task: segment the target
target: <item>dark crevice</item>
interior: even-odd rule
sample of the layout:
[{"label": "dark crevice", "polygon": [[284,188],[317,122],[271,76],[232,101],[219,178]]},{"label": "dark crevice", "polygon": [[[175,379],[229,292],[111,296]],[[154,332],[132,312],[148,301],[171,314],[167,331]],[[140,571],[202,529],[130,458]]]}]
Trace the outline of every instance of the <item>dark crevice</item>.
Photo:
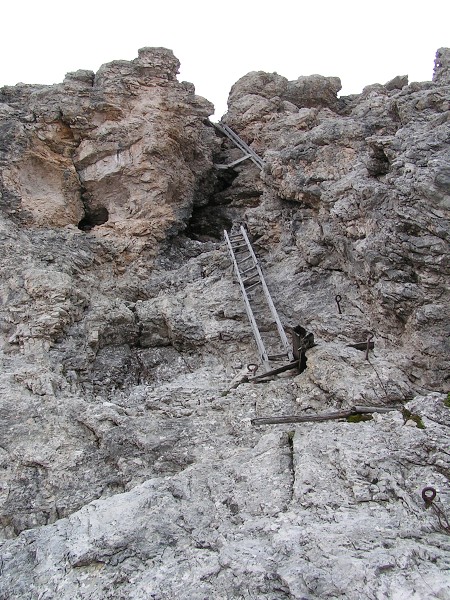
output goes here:
[{"label": "dark crevice", "polygon": [[192,215],[185,233],[191,239],[204,242],[222,240],[224,229],[230,230],[233,222],[221,207],[211,207],[210,205],[193,209]]},{"label": "dark crevice", "polygon": [[380,146],[375,144],[370,147],[370,156],[366,166],[368,171],[369,175],[373,177],[378,177],[384,175],[389,172],[390,165],[389,160],[385,153],[384,149]]},{"label": "dark crevice", "polygon": [[223,230],[231,228],[233,221],[226,209],[225,202],[222,201],[221,195],[231,187],[238,173],[232,169],[226,169],[228,170],[218,171],[214,188],[208,196],[207,203],[201,206],[194,206],[191,217],[185,232],[188,237],[194,240],[204,242],[221,240],[223,236]]},{"label": "dark crevice", "polygon": [[289,470],[291,477],[290,496],[290,502],[292,502],[294,498],[295,488],[295,469],[294,448],[294,444],[295,430],[287,433],[288,442],[289,448]]},{"label": "dark crevice", "polygon": [[83,231],[89,231],[96,226],[103,224],[107,222],[109,218],[109,214],[107,209],[102,206],[90,209],[86,209],[85,215],[78,224],[78,228]]}]

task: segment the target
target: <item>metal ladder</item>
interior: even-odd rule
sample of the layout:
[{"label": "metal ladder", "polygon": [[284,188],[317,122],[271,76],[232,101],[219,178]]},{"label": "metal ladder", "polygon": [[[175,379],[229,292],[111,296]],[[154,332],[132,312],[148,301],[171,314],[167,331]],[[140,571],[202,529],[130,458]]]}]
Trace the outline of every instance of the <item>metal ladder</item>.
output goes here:
[{"label": "metal ladder", "polygon": [[[263,274],[244,227],[241,225],[238,233],[229,233],[224,230],[224,235],[233,264],[235,274],[239,283],[247,314],[257,346],[262,366],[265,373],[272,371],[271,361],[283,360],[291,362],[295,360],[293,353],[266,284]],[[268,354],[251,305],[255,303],[257,294],[262,295],[266,305],[269,309],[272,320],[276,325],[281,351],[276,354]]]},{"label": "metal ladder", "polygon": [[250,159],[261,171],[264,166],[264,161],[228,126],[222,123],[213,123],[214,127],[234,143],[244,154],[244,156],[228,164],[215,164],[215,167],[219,169],[225,169],[230,168],[248,159]]}]

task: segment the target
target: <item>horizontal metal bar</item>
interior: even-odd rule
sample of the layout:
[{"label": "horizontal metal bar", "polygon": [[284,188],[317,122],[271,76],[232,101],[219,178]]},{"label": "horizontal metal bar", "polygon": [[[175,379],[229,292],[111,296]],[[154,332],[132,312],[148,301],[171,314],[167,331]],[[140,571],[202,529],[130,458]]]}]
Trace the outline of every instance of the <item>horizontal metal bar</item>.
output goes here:
[{"label": "horizontal metal bar", "polygon": [[259,279],[259,275],[257,272],[256,274],[249,277],[243,280],[244,285],[245,285],[249,282],[254,280],[257,276]]},{"label": "horizontal metal bar", "polygon": [[367,407],[355,406],[348,410],[331,413],[325,413],[314,415],[306,415],[302,416],[298,415],[273,417],[264,417],[252,419],[251,422],[253,425],[276,424],[292,423],[311,422],[318,422],[345,418],[360,414],[383,413],[402,409],[402,407]]},{"label": "horizontal metal bar", "polygon": [[213,165],[217,168],[222,169],[232,168],[237,165],[244,161],[252,158],[252,156],[251,155],[247,153],[242,157],[230,163],[226,164],[217,164]]},{"label": "horizontal metal bar", "polygon": [[252,289],[261,284],[261,283],[259,280],[258,282],[254,282],[256,283],[250,285],[245,288],[246,290],[247,291],[248,291]]}]

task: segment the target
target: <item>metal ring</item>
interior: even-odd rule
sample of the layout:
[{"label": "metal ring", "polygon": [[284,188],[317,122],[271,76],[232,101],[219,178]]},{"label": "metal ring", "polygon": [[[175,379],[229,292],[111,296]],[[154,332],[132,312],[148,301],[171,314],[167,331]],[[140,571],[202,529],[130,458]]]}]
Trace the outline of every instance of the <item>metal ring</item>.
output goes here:
[{"label": "metal ring", "polygon": [[435,488],[431,487],[425,487],[422,491],[422,497],[426,504],[427,503],[431,503],[435,498],[437,494]]},{"label": "metal ring", "polygon": [[339,303],[342,299],[341,295],[337,294],[335,297],[335,301]]},{"label": "metal ring", "polygon": [[255,363],[249,363],[247,366],[248,372],[254,374],[255,374],[259,367],[260,366]]}]

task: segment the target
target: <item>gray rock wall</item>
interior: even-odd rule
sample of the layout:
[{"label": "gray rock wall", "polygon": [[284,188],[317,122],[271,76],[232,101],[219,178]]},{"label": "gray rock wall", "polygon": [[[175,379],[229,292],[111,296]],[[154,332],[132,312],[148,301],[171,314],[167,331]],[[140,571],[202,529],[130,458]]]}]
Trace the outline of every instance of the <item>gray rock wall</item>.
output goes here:
[{"label": "gray rock wall", "polygon": [[[303,76],[292,82],[276,74],[248,73],[232,87],[226,120],[266,161],[262,172],[246,161],[230,171],[216,172],[212,163],[232,162],[241,155],[206,122],[212,105],[195,96],[191,84],[177,82],[178,60],[165,49],[142,49],[137,60],[108,62],[97,74],[77,70],[57,86],[17,86],[0,90],[0,245],[0,361],[0,599],[202,599],[448,598],[449,539],[434,509],[425,505],[420,492],[428,485],[437,489],[436,506],[450,516],[447,314],[448,310],[449,92],[447,49],[439,49],[433,82],[408,84],[405,76],[367,87],[360,96],[338,98],[338,77]],[[289,373],[263,384],[246,383],[247,365],[259,359],[221,235],[223,227],[245,220],[284,325],[301,325],[314,334],[316,345],[307,351],[307,369],[301,374]],[[396,406],[396,410],[365,420],[254,426],[253,417],[318,414],[355,406]],[[366,341],[373,332],[375,348],[367,355],[349,344]],[[260,327],[270,337],[270,322],[263,318]]]},{"label": "gray rock wall", "polygon": [[[264,157],[266,164],[262,176],[265,186],[263,200],[254,210],[248,209],[244,214],[262,247],[270,247],[280,272],[288,250],[289,261],[296,255],[295,274],[312,284],[313,305],[317,307],[317,297],[327,294],[331,306],[333,292],[321,288],[331,272],[344,278],[334,289],[340,293],[344,279],[359,309],[365,314],[365,324],[359,323],[361,336],[365,327],[377,332],[389,347],[396,347],[407,359],[411,382],[426,389],[441,389],[448,367],[448,331],[442,309],[448,302],[448,221],[449,191],[446,181],[449,161],[449,81],[445,70],[447,51],[441,48],[438,56],[434,82],[408,84],[404,77],[394,84],[368,86],[360,96],[337,99],[337,78],[301,77],[306,96],[296,104],[286,104],[285,95],[289,86],[298,85],[275,74],[250,73],[235,84],[230,94],[226,121]],[[287,311],[306,326],[318,317],[304,308],[295,311],[293,293],[303,295],[301,288],[290,284],[294,275],[286,259],[285,290],[281,296],[290,301]],[[240,175],[232,185],[230,196],[239,183]]]}]

